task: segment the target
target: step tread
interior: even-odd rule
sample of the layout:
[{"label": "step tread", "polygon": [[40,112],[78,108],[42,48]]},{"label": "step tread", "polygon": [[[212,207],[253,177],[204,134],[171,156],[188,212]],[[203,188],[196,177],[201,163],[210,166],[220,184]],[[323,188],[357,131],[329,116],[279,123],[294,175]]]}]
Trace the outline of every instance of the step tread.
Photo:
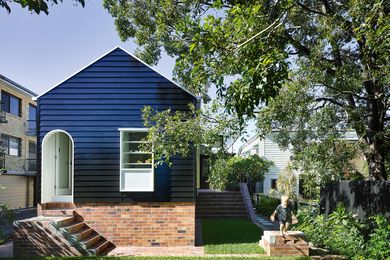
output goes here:
[{"label": "step tread", "polygon": [[110,242],[106,239],[102,237],[102,238],[95,243],[90,247],[87,250],[96,254],[98,254],[102,251],[108,246],[109,246]]}]

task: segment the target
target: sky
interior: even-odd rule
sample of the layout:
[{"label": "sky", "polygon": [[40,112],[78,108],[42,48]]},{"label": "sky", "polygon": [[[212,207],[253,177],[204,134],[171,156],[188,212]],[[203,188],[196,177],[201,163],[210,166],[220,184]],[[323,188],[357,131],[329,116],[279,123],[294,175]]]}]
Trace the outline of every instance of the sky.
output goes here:
[{"label": "sky", "polygon": [[[115,47],[119,46],[133,54],[136,46],[132,41],[122,42],[115,29],[114,20],[102,6],[102,0],[87,0],[84,9],[81,5],[77,5],[72,1],[67,1],[49,7],[49,15],[42,13],[38,15],[20,7],[19,5],[11,4],[11,11],[9,15],[4,8],[0,8],[0,29],[1,33],[0,44],[0,74],[5,76],[38,94],[43,93]],[[168,78],[172,79],[172,72],[174,65],[174,59],[164,54],[155,69]],[[236,152],[241,143],[240,142],[233,147]],[[215,92],[211,91],[209,95],[215,98]]]}]

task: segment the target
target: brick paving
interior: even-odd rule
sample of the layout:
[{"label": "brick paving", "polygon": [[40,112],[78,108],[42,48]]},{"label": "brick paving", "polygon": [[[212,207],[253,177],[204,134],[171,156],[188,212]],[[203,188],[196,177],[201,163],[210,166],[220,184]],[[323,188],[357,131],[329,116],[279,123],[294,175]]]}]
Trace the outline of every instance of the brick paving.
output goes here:
[{"label": "brick paving", "polygon": [[107,255],[109,256],[204,256],[204,248],[202,247],[186,246],[188,247],[117,247]]}]

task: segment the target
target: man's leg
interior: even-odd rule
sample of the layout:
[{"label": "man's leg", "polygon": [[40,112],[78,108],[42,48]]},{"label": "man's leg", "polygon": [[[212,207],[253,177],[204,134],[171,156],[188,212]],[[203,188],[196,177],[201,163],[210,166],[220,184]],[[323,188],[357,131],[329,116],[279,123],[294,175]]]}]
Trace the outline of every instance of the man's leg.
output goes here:
[{"label": "man's leg", "polygon": [[285,234],[286,232],[286,235],[289,228],[290,224],[289,222],[288,222],[287,221],[283,230]]}]

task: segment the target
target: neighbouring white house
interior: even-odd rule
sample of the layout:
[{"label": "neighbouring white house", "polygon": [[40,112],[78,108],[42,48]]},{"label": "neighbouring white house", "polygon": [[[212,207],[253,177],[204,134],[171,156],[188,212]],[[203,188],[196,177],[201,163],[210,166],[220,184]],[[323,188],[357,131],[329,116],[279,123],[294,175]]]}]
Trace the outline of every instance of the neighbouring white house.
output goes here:
[{"label": "neighbouring white house", "polygon": [[[241,146],[238,151],[238,155],[245,156],[256,154],[264,158],[273,162],[274,164],[265,175],[263,181],[256,183],[255,191],[259,193],[269,194],[270,190],[276,188],[276,181],[281,171],[285,169],[290,161],[290,158],[292,154],[289,149],[283,150],[276,142],[274,138],[278,131],[273,131],[265,136],[265,138],[261,138],[257,135],[254,136]],[[357,136],[355,132],[346,132],[344,138],[347,140],[356,141],[358,140]],[[299,175],[299,171],[295,173]]]}]

